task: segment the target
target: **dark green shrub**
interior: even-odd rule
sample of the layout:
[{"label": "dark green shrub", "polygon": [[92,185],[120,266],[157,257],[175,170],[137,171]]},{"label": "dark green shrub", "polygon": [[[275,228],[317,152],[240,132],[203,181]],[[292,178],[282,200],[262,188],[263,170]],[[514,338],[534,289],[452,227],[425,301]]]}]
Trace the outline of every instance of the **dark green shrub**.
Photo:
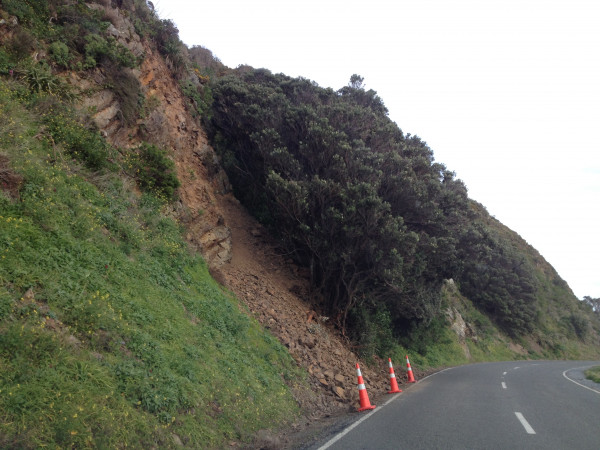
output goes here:
[{"label": "dark green shrub", "polygon": [[183,94],[187,97],[189,106],[193,117],[202,117],[207,120],[210,120],[211,116],[211,108],[213,100],[212,94],[212,90],[207,86],[199,84],[194,84],[191,80],[187,79],[180,82],[180,86]]},{"label": "dark green shrub", "polygon": [[589,319],[585,316],[581,314],[575,313],[570,315],[569,320],[571,326],[573,330],[579,339],[584,340],[589,334],[591,329],[591,325]]},{"label": "dark green shrub", "polygon": [[[81,1],[68,3],[64,4],[57,8],[57,23],[63,26],[74,25],[81,30],[81,36],[84,37],[89,34],[104,34],[111,23],[103,20],[103,11],[89,8],[87,4]],[[80,52],[84,48],[79,48]]]},{"label": "dark green shrub", "polygon": [[166,151],[154,145],[144,143],[138,149],[138,160],[136,166],[136,175],[141,188],[163,197],[169,200],[173,198],[176,190],[181,185],[176,175],[174,162],[168,158]]},{"label": "dark green shrub", "polygon": [[401,342],[404,347],[411,348],[422,356],[426,356],[430,348],[440,345],[447,345],[451,342],[447,334],[447,321],[445,316],[437,316],[428,323],[413,323],[407,337],[403,338]]},{"label": "dark green shrub", "polygon": [[85,53],[84,68],[88,69],[94,67],[98,64],[109,62],[117,63],[120,66],[132,68],[137,64],[137,58],[126,48],[117,42],[113,37],[105,38],[97,34],[90,34],[85,37]]},{"label": "dark green shrub", "polygon": [[2,0],[2,6],[8,13],[17,17],[20,23],[32,25],[41,20],[43,16],[47,16],[47,10],[46,1],[34,0],[29,1],[17,0]]},{"label": "dark green shrub", "polygon": [[36,44],[36,39],[26,30],[21,28],[17,31],[13,37],[8,43],[7,47],[10,52],[16,58],[20,60],[28,58],[35,48]]},{"label": "dark green shrub", "polygon": [[69,53],[69,48],[63,43],[58,41],[51,44],[48,48],[49,53],[53,61],[58,65],[65,68],[68,68],[71,57]]},{"label": "dark green shrub", "polygon": [[141,89],[141,85],[137,77],[128,70],[113,65],[106,71],[109,85],[111,89],[119,101],[122,118],[123,123],[127,125],[133,124],[139,116],[143,103],[144,98]]},{"label": "dark green shrub", "polygon": [[385,307],[376,306],[374,310],[364,305],[352,308],[349,314],[349,327],[352,339],[357,347],[357,353],[363,357],[369,359],[376,355],[383,358],[387,356],[396,343],[392,330],[392,323],[390,314]]},{"label": "dark green shrub", "polygon": [[73,112],[69,109],[53,103],[49,102],[45,105],[39,105],[45,110],[42,116],[53,143],[62,145],[68,154],[81,161],[88,167],[93,170],[100,170],[108,167],[111,148],[96,130],[88,128],[76,120]]}]

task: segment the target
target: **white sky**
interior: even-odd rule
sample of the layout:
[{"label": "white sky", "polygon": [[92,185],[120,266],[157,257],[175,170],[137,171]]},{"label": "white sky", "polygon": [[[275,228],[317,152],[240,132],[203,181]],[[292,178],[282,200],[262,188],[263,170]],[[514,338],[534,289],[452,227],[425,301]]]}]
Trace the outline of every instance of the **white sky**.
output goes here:
[{"label": "white sky", "polygon": [[485,205],[489,212],[535,247],[569,284],[577,296],[600,297],[600,3],[596,0],[353,0],[212,0],[208,1],[153,0],[160,17],[172,19],[179,28],[181,38],[188,46],[201,45],[209,49],[226,65],[233,68],[243,64],[316,81],[320,86],[338,89],[346,85],[354,72],[364,77],[366,88],[376,90],[389,110],[389,115],[404,132],[420,136],[433,149],[436,160],[443,163],[467,184],[470,197]]}]

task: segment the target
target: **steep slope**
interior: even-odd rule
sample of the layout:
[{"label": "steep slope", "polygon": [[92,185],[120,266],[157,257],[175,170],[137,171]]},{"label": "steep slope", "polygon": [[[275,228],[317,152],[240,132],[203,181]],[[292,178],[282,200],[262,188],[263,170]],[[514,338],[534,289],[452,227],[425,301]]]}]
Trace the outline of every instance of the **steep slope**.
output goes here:
[{"label": "steep slope", "polygon": [[[129,147],[137,145],[143,138],[171,150],[181,184],[179,191],[179,203],[173,213],[185,227],[187,240],[203,254],[210,266],[212,274],[246,303],[251,313],[285,345],[298,363],[309,372],[314,393],[299,392],[296,398],[309,414],[318,417],[343,408],[357,400],[353,366],[358,360],[328,321],[313,310],[302,295],[308,291],[308,280],[283,257],[276,254],[281,251],[268,234],[232,195],[228,181],[202,128],[191,116],[184,97],[175,79],[164,75],[170,72],[163,58],[146,43],[144,49],[145,58],[137,74],[145,96],[157,98],[158,104],[150,114],[131,127],[124,127],[120,120],[118,99],[107,89],[98,90],[84,101],[84,108],[96,107],[93,118],[114,146]],[[373,390],[373,394],[384,392],[387,381],[385,368],[377,367],[370,371],[367,366],[365,375]],[[82,80],[78,82],[82,88],[93,89],[92,83]],[[96,72],[94,85],[103,85],[97,79],[103,75]]]}]

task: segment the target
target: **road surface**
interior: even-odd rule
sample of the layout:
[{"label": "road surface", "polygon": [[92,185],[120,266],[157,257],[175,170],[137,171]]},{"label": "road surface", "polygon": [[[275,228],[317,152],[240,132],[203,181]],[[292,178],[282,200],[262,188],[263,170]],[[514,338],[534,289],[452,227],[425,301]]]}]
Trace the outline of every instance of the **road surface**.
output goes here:
[{"label": "road surface", "polygon": [[403,393],[391,395],[370,412],[356,413],[356,420],[346,428],[328,436],[309,448],[338,450],[365,449],[540,449],[600,449],[600,385],[584,379],[583,370],[594,365],[600,365],[600,361],[518,361],[511,362],[475,364],[448,369],[428,377],[405,389]]}]

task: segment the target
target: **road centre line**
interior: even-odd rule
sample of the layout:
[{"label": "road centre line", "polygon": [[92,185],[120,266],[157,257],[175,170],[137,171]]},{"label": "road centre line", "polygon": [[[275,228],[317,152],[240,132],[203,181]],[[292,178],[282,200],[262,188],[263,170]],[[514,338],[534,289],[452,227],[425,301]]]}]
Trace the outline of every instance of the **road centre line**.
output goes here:
[{"label": "road centre line", "polygon": [[506,383],[504,382],[501,383],[503,389],[507,389]]},{"label": "road centre line", "polygon": [[585,369],[593,366],[586,366],[584,367],[574,368],[568,369],[563,372],[563,376],[568,380],[580,386],[598,394],[600,394],[600,391],[584,385],[568,377],[566,374],[568,371],[573,370]]},{"label": "road centre line", "polygon": [[507,371],[503,372],[503,376],[504,376],[508,373],[506,372]]},{"label": "road centre line", "polygon": [[531,426],[524,417],[522,413],[518,412],[514,412],[516,416],[523,426],[528,434],[536,434],[536,433]]}]

